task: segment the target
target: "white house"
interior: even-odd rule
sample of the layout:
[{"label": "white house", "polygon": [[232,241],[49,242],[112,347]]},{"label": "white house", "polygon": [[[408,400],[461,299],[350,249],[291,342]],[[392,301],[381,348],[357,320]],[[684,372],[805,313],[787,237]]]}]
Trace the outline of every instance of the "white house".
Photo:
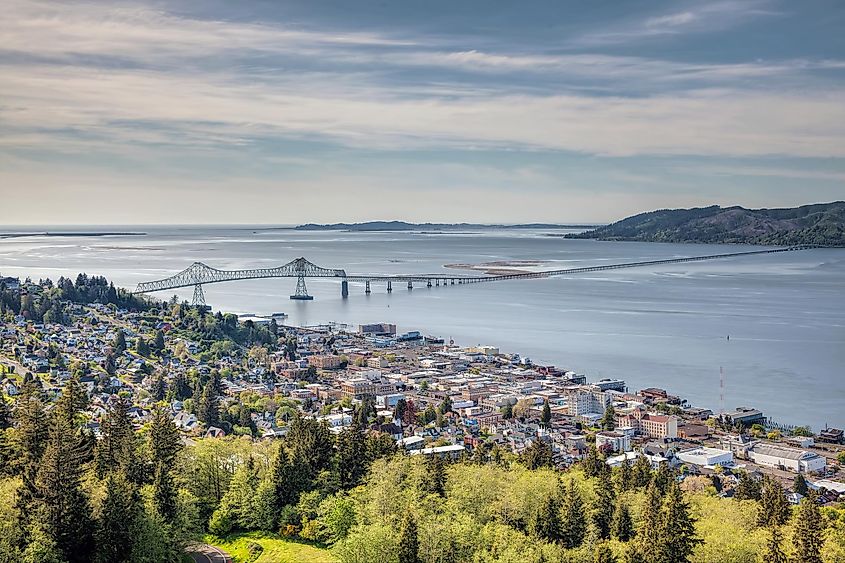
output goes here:
[{"label": "white house", "polygon": [[733,454],[731,451],[707,447],[700,447],[688,450],[679,452],[675,455],[681,462],[692,465],[708,467],[721,466],[728,466],[733,464]]}]

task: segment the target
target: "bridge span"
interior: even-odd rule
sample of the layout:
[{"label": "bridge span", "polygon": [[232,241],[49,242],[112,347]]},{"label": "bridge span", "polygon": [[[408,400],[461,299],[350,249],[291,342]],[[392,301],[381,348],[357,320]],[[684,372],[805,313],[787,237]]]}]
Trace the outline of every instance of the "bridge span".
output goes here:
[{"label": "bridge span", "polygon": [[349,294],[348,281],[365,282],[365,293],[371,293],[371,282],[385,283],[387,292],[392,292],[394,282],[405,283],[410,291],[416,282],[431,287],[523,279],[532,279],[629,268],[700,261],[813,249],[820,247],[813,245],[798,245],[787,247],[667,259],[621,263],[542,271],[492,275],[466,275],[443,273],[419,274],[348,274],[342,269],[331,269],[318,266],[303,257],[297,258],[284,265],[273,268],[234,270],[222,270],[211,267],[201,262],[195,262],[183,271],[164,279],[139,283],[134,293],[141,294],[190,287],[194,288],[192,303],[196,305],[206,305],[202,286],[206,284],[249,279],[274,278],[297,278],[296,291],[290,298],[297,300],[310,300],[314,298],[307,292],[305,278],[336,278],[341,280],[341,293],[344,298]]}]

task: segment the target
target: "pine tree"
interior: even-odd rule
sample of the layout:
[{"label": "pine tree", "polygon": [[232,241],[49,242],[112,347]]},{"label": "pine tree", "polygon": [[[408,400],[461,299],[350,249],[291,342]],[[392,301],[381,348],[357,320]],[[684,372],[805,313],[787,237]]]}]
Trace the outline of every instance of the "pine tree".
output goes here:
[{"label": "pine tree", "polygon": [[36,490],[36,499],[34,505],[34,512],[36,520],[44,525],[45,531],[70,563],[88,561],[92,550],[92,544],[89,502],[81,487],[81,482],[83,471],[83,455],[79,450],[79,440],[74,428],[69,421],[62,417],[58,416],[53,418],[48,442],[40,462],[35,482]]},{"label": "pine tree", "polygon": [[640,454],[637,458],[632,471],[633,482],[635,487],[639,488],[648,487],[651,481],[652,471],[649,460],[645,454]]},{"label": "pine tree", "polygon": [[613,516],[612,527],[612,533],[613,537],[622,542],[626,542],[634,537],[634,529],[632,517],[626,499],[620,498],[617,501]]},{"label": "pine tree", "polygon": [[513,418],[513,405],[508,402],[501,409],[501,413],[504,420],[509,420]]},{"label": "pine tree", "polygon": [[659,463],[657,471],[653,474],[652,478],[659,491],[661,496],[665,495],[671,482],[675,479],[673,473],[669,468],[668,463]]},{"label": "pine tree", "polygon": [[604,414],[600,422],[601,427],[606,430],[610,431],[615,429],[615,410],[613,405],[609,405],[606,409]]},{"label": "pine tree", "polygon": [[612,550],[607,543],[604,542],[597,544],[594,550],[594,555],[593,559],[594,563],[617,563],[617,559]]},{"label": "pine tree", "polygon": [[148,438],[148,449],[150,457],[150,462],[153,467],[162,463],[168,470],[173,467],[177,456],[182,447],[181,439],[177,428],[164,408],[160,407],[154,410],[149,427]]},{"label": "pine tree", "polygon": [[97,549],[95,558],[102,563],[121,563],[129,561],[133,544],[133,527],[138,515],[139,509],[137,492],[133,486],[120,471],[113,471],[107,477],[105,483],[106,495],[101,504],[95,532]]},{"label": "pine tree", "polygon": [[22,387],[14,408],[14,417],[17,424],[16,430],[13,436],[12,446],[14,457],[13,472],[21,476],[23,483],[23,487],[19,493],[18,505],[23,508],[36,494],[36,477],[41,459],[46,448],[49,436],[49,426],[44,404],[41,397],[40,389],[31,383],[25,383]]},{"label": "pine tree", "polygon": [[149,345],[143,337],[139,336],[136,340],[135,350],[137,354],[143,357],[148,357],[151,352]]},{"label": "pine tree", "polygon": [[596,498],[592,508],[592,520],[600,539],[609,539],[611,534],[611,529],[615,510],[616,498],[615,492],[608,473],[604,472],[600,474],[595,488]]},{"label": "pine tree", "polygon": [[521,455],[522,461],[528,469],[533,470],[545,467],[553,467],[553,453],[551,447],[542,440],[535,438],[528,447],[524,449]]},{"label": "pine tree", "polygon": [[802,563],[822,563],[821,551],[824,541],[823,535],[824,525],[820,511],[814,494],[810,494],[802,500],[795,518],[795,526],[793,534],[793,543],[795,551],[796,560]]},{"label": "pine tree", "polygon": [[345,489],[356,487],[367,470],[366,457],[366,444],[363,430],[358,424],[354,423],[349,427],[343,430],[338,436],[335,457],[335,467],[338,484]]},{"label": "pine tree", "polygon": [[582,462],[581,461],[586,477],[596,477],[610,470],[605,461],[594,444],[591,444],[588,449],[587,455]]},{"label": "pine tree", "polygon": [[795,476],[793,487],[793,492],[806,496],[808,495],[808,486],[806,480],[803,475],[799,473]]},{"label": "pine tree", "polygon": [[659,490],[653,481],[647,488],[645,502],[642,510],[640,527],[637,533],[637,551],[645,561],[654,562],[659,561],[662,554],[662,532],[661,528],[662,520],[662,499]]},{"label": "pine tree", "polygon": [[424,479],[424,486],[426,491],[445,498],[446,494],[446,489],[445,487],[447,478],[445,464],[444,460],[438,454],[433,454],[426,460],[426,473]]},{"label": "pine tree", "polygon": [[667,563],[687,563],[695,548],[695,546],[703,541],[696,537],[694,521],[689,512],[689,507],[677,482],[673,480],[668,487],[662,524],[660,532],[661,537],[660,546],[662,550],[662,556],[661,561]]},{"label": "pine tree", "polygon": [[118,329],[113,342],[112,347],[117,354],[122,354],[126,350],[127,346],[125,335],[122,329]]},{"label": "pine tree", "polygon": [[543,500],[535,512],[529,527],[533,535],[540,539],[550,542],[558,542],[561,538],[561,526],[559,514],[559,508],[557,498],[553,495],[547,495]]},{"label": "pine tree", "polygon": [[543,426],[548,428],[551,422],[551,411],[549,402],[547,397],[544,401],[541,419],[541,423]]},{"label": "pine tree", "polygon": [[0,431],[5,430],[11,427],[12,421],[12,415],[11,410],[4,394],[1,390],[0,393]]},{"label": "pine tree", "polygon": [[766,549],[762,557],[762,561],[769,563],[788,563],[788,559],[783,550],[782,545],[783,538],[781,530],[779,526],[772,526],[770,529],[770,536],[767,538]]},{"label": "pine tree", "polygon": [[156,509],[160,516],[168,522],[172,522],[175,518],[177,514],[177,493],[173,478],[170,472],[163,463],[159,462],[156,467],[154,475],[153,486],[153,502]]},{"label": "pine tree", "polygon": [[164,334],[160,329],[156,333],[153,343],[153,348],[156,352],[156,353],[160,354],[164,351],[165,347],[165,341]]},{"label": "pine tree", "polygon": [[88,405],[88,396],[76,377],[72,377],[66,382],[61,394],[56,404],[56,413],[63,416],[73,423],[77,415],[83,411]]},{"label": "pine tree", "polygon": [[785,495],[783,488],[778,481],[768,475],[763,477],[761,498],[757,521],[759,526],[779,526],[784,524],[788,521],[790,514],[790,508]]},{"label": "pine tree", "polygon": [[164,376],[161,372],[158,372],[155,377],[151,390],[151,396],[153,400],[157,402],[162,401],[165,399],[167,391],[167,386],[165,381]]},{"label": "pine tree", "polygon": [[180,401],[184,400],[193,396],[192,390],[188,382],[184,372],[180,371],[175,375],[171,389],[172,389],[174,396],[173,398]]},{"label": "pine tree", "polygon": [[620,493],[630,490],[634,487],[634,480],[633,471],[627,457],[621,464],[617,473],[616,474],[616,482],[617,488]]},{"label": "pine tree", "polygon": [[761,494],[761,486],[758,480],[750,476],[747,472],[743,472],[740,477],[739,481],[734,492],[734,498],[737,500],[760,500]]},{"label": "pine tree", "polygon": [[197,406],[197,418],[208,427],[217,426],[220,418],[219,399],[214,389],[213,382],[209,381],[204,387]]},{"label": "pine tree", "polygon": [[583,542],[587,529],[587,525],[583,501],[580,491],[576,482],[572,478],[566,488],[565,492],[561,523],[561,538],[563,546],[569,549],[579,547]]},{"label": "pine tree", "polygon": [[416,519],[411,511],[407,510],[400,529],[399,542],[398,563],[420,563],[419,550],[419,543]]},{"label": "pine tree", "polygon": [[121,397],[113,397],[110,407],[101,425],[101,438],[97,444],[95,456],[97,475],[103,479],[109,471],[121,469],[132,482],[139,483],[141,477],[136,459],[135,433],[128,415],[129,402]]}]

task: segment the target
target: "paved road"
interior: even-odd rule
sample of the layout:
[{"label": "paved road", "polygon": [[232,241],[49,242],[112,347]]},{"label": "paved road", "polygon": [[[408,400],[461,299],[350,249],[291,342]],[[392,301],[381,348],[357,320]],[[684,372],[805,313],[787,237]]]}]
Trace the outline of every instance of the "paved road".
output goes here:
[{"label": "paved road", "polygon": [[231,556],[218,548],[205,544],[195,544],[188,547],[187,551],[189,555],[195,563],[232,563],[233,560]]}]

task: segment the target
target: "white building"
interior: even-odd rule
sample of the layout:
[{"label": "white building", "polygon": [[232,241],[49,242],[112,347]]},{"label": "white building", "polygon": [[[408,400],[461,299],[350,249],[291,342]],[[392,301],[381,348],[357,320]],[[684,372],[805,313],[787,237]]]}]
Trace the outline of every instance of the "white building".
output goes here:
[{"label": "white building", "polygon": [[776,445],[760,443],[755,445],[748,453],[749,458],[754,462],[761,465],[772,467],[781,467],[799,473],[823,471],[826,465],[826,459],[813,452]]},{"label": "white building", "polygon": [[577,390],[569,394],[567,402],[568,411],[571,416],[583,416],[592,413],[603,415],[608,406],[611,404],[611,394],[599,391]]},{"label": "white building", "polygon": [[675,455],[681,462],[692,465],[708,467],[721,466],[729,466],[733,464],[733,454],[731,451],[705,447],[700,447],[680,452]]},{"label": "white building", "polygon": [[616,431],[600,431],[595,434],[597,448],[610,447],[611,451],[616,452],[626,452],[631,450],[631,436],[625,433]]}]

